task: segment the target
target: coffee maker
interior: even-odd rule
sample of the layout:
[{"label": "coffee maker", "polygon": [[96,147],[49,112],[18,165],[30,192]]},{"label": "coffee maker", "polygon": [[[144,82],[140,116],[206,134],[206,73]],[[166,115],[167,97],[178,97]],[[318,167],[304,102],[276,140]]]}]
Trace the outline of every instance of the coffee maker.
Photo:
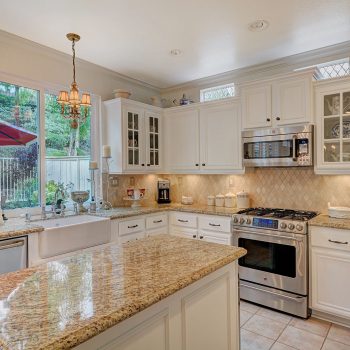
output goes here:
[{"label": "coffee maker", "polygon": [[170,181],[168,180],[159,179],[157,185],[157,202],[160,204],[166,203],[170,203],[171,202],[170,197]]}]

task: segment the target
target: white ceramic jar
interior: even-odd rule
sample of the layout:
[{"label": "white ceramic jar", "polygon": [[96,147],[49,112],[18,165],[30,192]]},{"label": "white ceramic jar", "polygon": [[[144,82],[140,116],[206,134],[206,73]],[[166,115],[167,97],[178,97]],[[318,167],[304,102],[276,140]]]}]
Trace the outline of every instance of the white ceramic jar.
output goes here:
[{"label": "white ceramic jar", "polygon": [[235,194],[228,192],[225,196],[225,207],[230,208],[234,208],[236,205],[236,198]]},{"label": "white ceramic jar", "polygon": [[207,200],[207,205],[210,206],[215,206],[215,196],[213,195],[208,195]]},{"label": "white ceramic jar", "polygon": [[243,209],[251,207],[250,206],[250,200],[249,195],[247,192],[241,191],[243,192],[239,192],[236,194],[237,202],[237,208]]},{"label": "white ceramic jar", "polygon": [[224,205],[225,200],[225,196],[223,194],[220,194],[216,195],[215,201],[215,205],[218,207],[223,207]]}]

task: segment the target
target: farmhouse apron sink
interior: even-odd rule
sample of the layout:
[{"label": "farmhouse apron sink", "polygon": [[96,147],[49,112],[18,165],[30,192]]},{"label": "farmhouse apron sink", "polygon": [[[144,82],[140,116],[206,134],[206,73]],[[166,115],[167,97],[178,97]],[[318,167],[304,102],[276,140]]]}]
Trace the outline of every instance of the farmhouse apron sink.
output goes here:
[{"label": "farmhouse apron sink", "polygon": [[110,242],[111,235],[110,222],[109,218],[103,218],[85,215],[81,215],[75,216],[40,221],[35,223],[45,228],[45,230],[39,234],[39,254],[41,258],[48,258],[86,248],[103,244]]}]

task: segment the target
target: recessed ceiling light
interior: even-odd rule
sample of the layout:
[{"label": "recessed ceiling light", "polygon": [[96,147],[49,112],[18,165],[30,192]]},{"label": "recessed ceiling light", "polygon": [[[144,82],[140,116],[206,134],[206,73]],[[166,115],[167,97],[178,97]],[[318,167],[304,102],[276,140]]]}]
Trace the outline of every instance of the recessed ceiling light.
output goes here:
[{"label": "recessed ceiling light", "polygon": [[170,52],[171,55],[176,56],[180,55],[182,52],[180,49],[172,49]]},{"label": "recessed ceiling light", "polygon": [[268,28],[269,24],[269,22],[265,20],[261,19],[259,20],[257,20],[251,23],[250,23],[248,27],[250,31],[257,32],[262,31]]}]

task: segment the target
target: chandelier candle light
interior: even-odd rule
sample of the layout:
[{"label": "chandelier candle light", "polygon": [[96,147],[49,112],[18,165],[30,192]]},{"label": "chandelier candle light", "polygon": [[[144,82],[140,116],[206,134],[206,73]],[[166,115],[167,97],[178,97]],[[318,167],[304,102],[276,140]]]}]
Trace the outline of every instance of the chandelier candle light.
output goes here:
[{"label": "chandelier candle light", "polygon": [[65,36],[67,36],[68,40],[72,41],[73,63],[73,81],[71,85],[70,92],[64,91],[60,91],[57,101],[61,106],[61,115],[65,118],[70,120],[70,125],[72,129],[77,129],[80,123],[82,123],[86,121],[88,114],[89,108],[91,105],[91,96],[87,93],[83,93],[80,101],[80,99],[78,86],[76,82],[75,61],[75,42],[80,41],[80,36],[73,33],[69,33]]},{"label": "chandelier candle light", "polygon": [[96,211],[96,198],[95,179],[95,171],[98,170],[98,163],[95,161],[90,161],[89,164],[89,169],[91,173],[91,188],[92,192],[90,206],[90,211],[91,213],[95,213]]}]

